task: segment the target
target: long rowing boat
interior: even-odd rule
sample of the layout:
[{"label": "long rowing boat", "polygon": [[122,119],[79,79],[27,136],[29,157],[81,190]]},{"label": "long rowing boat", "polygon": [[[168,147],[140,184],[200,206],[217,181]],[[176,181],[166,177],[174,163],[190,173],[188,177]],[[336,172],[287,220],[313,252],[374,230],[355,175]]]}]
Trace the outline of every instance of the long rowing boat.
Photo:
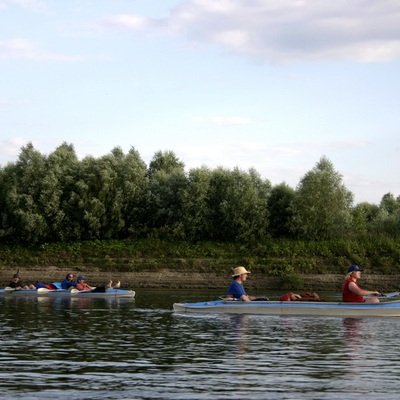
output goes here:
[{"label": "long rowing boat", "polygon": [[204,313],[249,314],[272,315],[311,316],[350,317],[400,317],[400,300],[388,301],[377,303],[354,303],[332,302],[307,302],[285,301],[254,301],[250,302],[226,300],[218,300],[214,301],[191,303],[177,303],[173,304],[173,308],[176,313]]},{"label": "long rowing boat", "polygon": [[68,290],[59,289],[53,290],[43,288],[28,290],[17,290],[10,288],[6,288],[4,289],[0,289],[0,296],[15,297],[27,296],[36,297],[40,296],[41,297],[73,297],[96,298],[102,298],[106,297],[112,298],[116,297],[120,298],[123,297],[127,297],[131,298],[135,297],[135,291],[131,290],[119,289],[108,289],[103,292],[92,291],[90,290],[84,291],[80,291],[76,289]]}]

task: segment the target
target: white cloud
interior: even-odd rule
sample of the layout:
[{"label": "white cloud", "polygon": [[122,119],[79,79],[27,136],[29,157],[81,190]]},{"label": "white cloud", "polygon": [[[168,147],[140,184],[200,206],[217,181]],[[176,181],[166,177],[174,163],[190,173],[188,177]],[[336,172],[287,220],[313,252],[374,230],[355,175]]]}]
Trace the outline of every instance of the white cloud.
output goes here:
[{"label": "white cloud", "polygon": [[15,6],[27,9],[31,9],[40,10],[45,8],[45,4],[43,1],[39,0],[0,0],[0,9],[4,9],[8,8],[12,6]]},{"label": "white cloud", "polygon": [[400,3],[396,0],[387,0],[379,2],[371,0],[334,1],[328,0],[313,1],[273,0],[193,0],[184,2],[170,12],[169,16],[163,19],[150,19],[136,15],[127,15],[111,17],[102,22],[114,28],[128,29],[167,33],[183,36],[188,40],[206,44],[217,45],[224,51],[267,62],[276,63],[336,60],[351,60],[361,62],[396,60],[400,58],[400,33],[398,21],[400,20]]},{"label": "white cloud", "polygon": [[31,41],[25,39],[17,38],[3,41],[0,40],[0,59],[17,59],[40,60],[65,61],[74,61],[82,59],[82,57],[59,54],[52,53],[41,50],[36,44]]},{"label": "white cloud", "polygon": [[215,42],[227,47],[228,48],[235,48],[239,50],[250,44],[250,38],[249,33],[243,30],[234,29],[215,33],[214,38]]},{"label": "white cloud", "polygon": [[122,15],[117,15],[106,18],[103,20],[102,24],[107,27],[111,28],[115,27],[124,28],[130,30],[141,30],[147,28],[151,26],[150,19],[136,15],[126,15],[120,14]]}]

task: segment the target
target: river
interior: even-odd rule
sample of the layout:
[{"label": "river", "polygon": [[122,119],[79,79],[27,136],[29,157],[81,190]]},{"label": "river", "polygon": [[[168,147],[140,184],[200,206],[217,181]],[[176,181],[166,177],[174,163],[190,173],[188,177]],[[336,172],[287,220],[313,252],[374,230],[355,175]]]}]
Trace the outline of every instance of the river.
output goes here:
[{"label": "river", "polygon": [[398,399],[400,388],[400,362],[399,347],[400,319],[367,318],[278,317],[247,315],[180,315],[172,312],[172,303],[182,301],[214,300],[219,293],[181,290],[143,290],[138,290],[134,300],[120,299],[0,298],[0,399],[274,399]]}]

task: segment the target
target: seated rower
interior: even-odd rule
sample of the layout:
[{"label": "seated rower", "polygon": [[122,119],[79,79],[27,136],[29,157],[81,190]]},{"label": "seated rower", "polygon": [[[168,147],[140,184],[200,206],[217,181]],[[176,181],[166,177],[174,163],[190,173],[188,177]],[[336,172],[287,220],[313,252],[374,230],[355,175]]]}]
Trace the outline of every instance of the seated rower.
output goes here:
[{"label": "seated rower", "polygon": [[9,287],[16,290],[33,290],[37,288],[34,285],[30,284],[25,285],[21,282],[19,274],[17,273],[18,274],[14,274],[12,279],[8,286]]},{"label": "seated rower", "polygon": [[360,302],[377,303],[381,301],[376,297],[365,299],[364,295],[365,296],[374,295],[380,295],[380,292],[376,291],[371,291],[362,289],[357,285],[357,280],[361,278],[361,273],[363,270],[357,265],[353,264],[348,268],[347,273],[343,287],[342,292],[342,298],[343,302]]},{"label": "seated rower", "polygon": [[88,284],[85,282],[85,278],[81,275],[80,274],[77,278],[77,282],[76,289],[81,290],[79,291],[91,290],[95,290],[101,292],[106,291],[106,289],[120,288],[120,283],[118,280],[117,284],[113,287],[111,279],[110,281],[106,286],[98,287],[93,287]]},{"label": "seated rower", "polygon": [[249,296],[245,291],[243,284],[246,280],[248,275],[250,272],[246,270],[243,266],[239,266],[234,269],[233,280],[228,289],[227,296],[244,301],[252,301],[257,298],[254,296]]},{"label": "seated rower", "polygon": [[73,280],[73,275],[72,273],[68,273],[65,278],[61,283],[61,288],[65,290],[70,290],[77,287],[77,282]]}]

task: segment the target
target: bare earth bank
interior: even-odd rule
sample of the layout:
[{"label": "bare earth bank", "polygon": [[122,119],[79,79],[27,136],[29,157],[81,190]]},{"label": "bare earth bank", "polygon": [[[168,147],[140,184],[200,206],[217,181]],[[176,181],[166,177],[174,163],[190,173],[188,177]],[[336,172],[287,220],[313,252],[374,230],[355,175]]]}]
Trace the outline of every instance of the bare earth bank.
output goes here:
[{"label": "bare earth bank", "polygon": [[[96,286],[108,283],[110,279],[116,282],[121,280],[121,287],[133,289],[142,288],[150,288],[159,289],[163,288],[178,289],[218,289],[225,290],[232,279],[230,275],[225,273],[205,272],[200,273],[189,271],[184,272],[168,270],[132,272],[106,272],[87,269],[83,271],[80,267],[66,269],[47,267],[46,269],[38,268],[25,269],[19,271],[22,281],[33,283],[38,281],[46,283],[63,280],[68,273],[72,272],[75,276],[82,273],[89,284]],[[292,289],[299,291],[340,291],[345,275],[332,274],[317,275],[301,275],[301,283]],[[373,290],[384,292],[400,291],[400,277],[396,275],[380,275],[366,274],[359,282],[362,288]],[[252,273],[246,283],[246,291],[257,290],[286,290],[285,282],[280,278],[271,277],[264,274]],[[10,281],[15,271],[3,267],[0,271],[0,287],[5,287]]]}]

